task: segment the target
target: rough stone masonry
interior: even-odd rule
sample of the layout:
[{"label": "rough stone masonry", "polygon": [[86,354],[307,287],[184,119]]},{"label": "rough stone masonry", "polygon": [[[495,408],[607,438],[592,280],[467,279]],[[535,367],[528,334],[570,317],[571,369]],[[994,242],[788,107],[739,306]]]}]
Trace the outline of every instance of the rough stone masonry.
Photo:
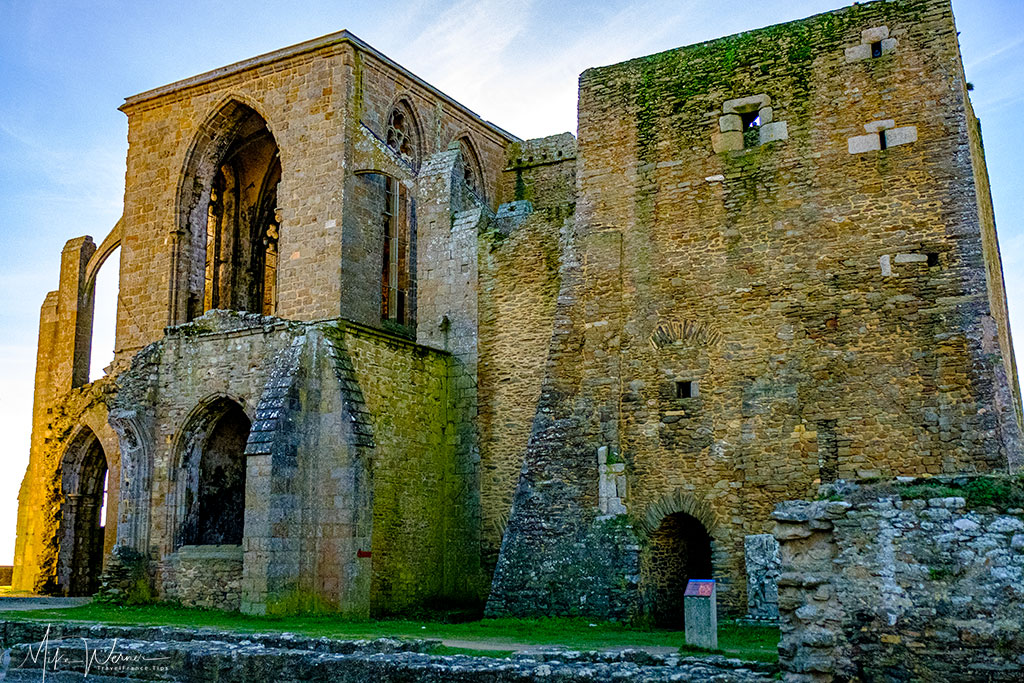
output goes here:
[{"label": "rough stone masonry", "polygon": [[[76,236],[61,253],[59,284],[42,307],[30,460],[20,495],[14,587],[75,595],[94,593],[115,546],[131,549],[145,564],[136,577],[156,598],[263,613],[316,609],[364,616],[453,603],[486,607],[488,614],[583,614],[679,626],[683,588],[689,578],[716,578],[723,610],[737,612],[747,607],[746,538],[770,531],[770,512],[782,500],[806,497],[831,479],[1004,470],[1020,463],[1020,398],[979,126],[970,107],[949,0],[874,2],[583,72],[580,80],[579,131],[524,141],[485,120],[346,31],[335,33],[127,98],[129,144],[123,217],[103,240]],[[88,382],[94,284],[97,271],[116,252],[121,266],[115,358],[103,379]],[[751,606],[772,614],[770,581],[757,580]]]}]

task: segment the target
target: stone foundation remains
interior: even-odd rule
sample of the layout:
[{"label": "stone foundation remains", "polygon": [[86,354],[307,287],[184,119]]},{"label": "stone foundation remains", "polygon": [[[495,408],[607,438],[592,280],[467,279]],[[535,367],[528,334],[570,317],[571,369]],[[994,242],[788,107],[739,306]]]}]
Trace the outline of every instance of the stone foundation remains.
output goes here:
[{"label": "stone foundation remains", "polygon": [[785,680],[794,682],[904,680],[927,681],[1019,681],[1024,670],[1024,636],[1020,627],[1024,593],[1024,508],[1001,509],[987,505],[972,508],[956,489],[929,484],[878,491],[868,488],[848,493],[847,500],[782,503],[773,512],[782,565],[779,589],[782,637],[778,651]]}]

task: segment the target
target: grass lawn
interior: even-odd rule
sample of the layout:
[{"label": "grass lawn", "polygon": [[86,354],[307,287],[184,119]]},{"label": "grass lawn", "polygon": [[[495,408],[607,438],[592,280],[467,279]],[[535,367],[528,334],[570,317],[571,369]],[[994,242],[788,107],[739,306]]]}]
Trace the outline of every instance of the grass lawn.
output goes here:
[{"label": "grass lawn", "polygon": [[[682,631],[635,628],[607,622],[592,622],[585,619],[566,618],[514,619],[487,619],[457,623],[397,618],[370,620],[353,620],[330,616],[259,617],[219,611],[194,609],[163,605],[126,607],[98,604],[90,604],[74,608],[25,611],[0,611],[0,619],[31,619],[45,621],[81,621],[123,625],[164,625],[191,628],[207,627],[243,632],[287,632],[316,637],[351,638],[402,637],[471,641],[495,647],[492,651],[444,647],[438,653],[462,653],[500,656],[510,651],[501,649],[502,644],[555,645],[573,649],[591,649],[656,646],[678,648],[686,641]],[[777,660],[778,628],[719,622],[719,652],[744,659],[773,662]]]}]

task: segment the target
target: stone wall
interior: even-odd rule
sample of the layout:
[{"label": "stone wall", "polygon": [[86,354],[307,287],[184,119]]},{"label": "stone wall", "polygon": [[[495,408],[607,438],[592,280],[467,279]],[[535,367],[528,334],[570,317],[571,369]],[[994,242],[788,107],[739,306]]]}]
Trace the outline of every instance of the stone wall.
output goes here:
[{"label": "stone wall", "polygon": [[161,593],[164,599],[178,602],[184,606],[237,612],[241,603],[241,585],[243,554],[242,547],[226,545],[207,546],[181,546],[169,562],[173,565],[159,574],[164,578]]},{"label": "stone wall", "polygon": [[958,491],[932,483],[878,490],[845,491],[848,500],[782,503],[774,510],[775,534],[780,543],[782,573],[779,582],[782,635],[779,650],[785,681],[925,680],[1017,681],[1024,666],[1024,642],[1020,630],[1020,611],[1024,593],[1024,508],[973,507]]},{"label": "stone wall", "polygon": [[[765,532],[775,503],[814,494],[819,483],[831,479],[999,470],[1017,457],[1019,395],[1008,378],[1014,362],[1000,320],[1001,295],[990,226],[983,227],[981,169],[949,1],[901,0],[870,3],[584,72],[580,80],[577,203],[571,243],[564,255],[559,305],[540,403],[495,578],[501,604],[547,612],[551,603],[575,604],[598,589],[591,580],[573,583],[560,572],[601,515],[599,448],[625,463],[625,508],[634,532],[642,553],[663,516],[682,512],[696,517],[709,533],[720,602],[731,612],[745,610],[744,537]],[[607,573],[607,586],[630,582],[629,569]],[[871,58],[874,42],[885,46]]]},{"label": "stone wall", "polygon": [[489,571],[493,571],[540,396],[545,357],[553,330],[562,248],[570,230],[575,197],[575,139],[569,134],[510,145],[503,179],[503,194],[515,200],[501,205],[494,219],[479,239],[479,315],[478,424],[480,429],[482,528],[484,563]]}]

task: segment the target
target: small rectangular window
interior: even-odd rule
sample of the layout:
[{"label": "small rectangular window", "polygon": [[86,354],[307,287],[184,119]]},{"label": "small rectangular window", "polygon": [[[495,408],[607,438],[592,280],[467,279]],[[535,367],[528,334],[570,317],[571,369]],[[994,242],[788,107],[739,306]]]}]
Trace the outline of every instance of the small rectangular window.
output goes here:
[{"label": "small rectangular window", "polygon": [[677,381],[675,384],[675,397],[678,399],[692,398],[697,397],[697,381]]},{"label": "small rectangular window", "polygon": [[886,132],[887,131],[883,130],[879,132],[880,148],[882,150],[887,150],[887,143]]},{"label": "small rectangular window", "polygon": [[938,265],[939,261],[939,255],[936,253],[927,253],[927,265],[930,267],[934,267]]},{"label": "small rectangular window", "polygon": [[882,44],[880,41],[871,44],[871,52],[873,58],[878,58],[882,56],[883,53]]},{"label": "small rectangular window", "polygon": [[744,147],[758,147],[760,135],[759,130],[761,123],[760,111],[756,110],[754,111],[740,114],[744,141]]}]

